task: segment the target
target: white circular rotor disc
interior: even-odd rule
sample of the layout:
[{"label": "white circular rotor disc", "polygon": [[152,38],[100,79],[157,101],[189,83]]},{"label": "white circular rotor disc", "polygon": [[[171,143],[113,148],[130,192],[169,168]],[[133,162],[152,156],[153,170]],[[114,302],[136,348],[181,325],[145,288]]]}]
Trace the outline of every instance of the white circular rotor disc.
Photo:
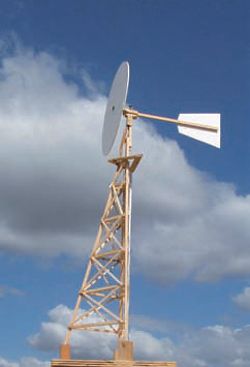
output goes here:
[{"label": "white circular rotor disc", "polygon": [[129,80],[129,66],[128,62],[123,62],[117,71],[113,81],[108,100],[105,113],[102,134],[102,150],[104,155],[108,155],[114,143],[118,131],[126,102]]}]

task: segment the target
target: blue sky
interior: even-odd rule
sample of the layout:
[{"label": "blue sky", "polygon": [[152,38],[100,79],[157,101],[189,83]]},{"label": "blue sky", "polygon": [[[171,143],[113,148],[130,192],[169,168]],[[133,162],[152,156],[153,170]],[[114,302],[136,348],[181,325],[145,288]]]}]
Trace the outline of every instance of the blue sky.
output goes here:
[{"label": "blue sky", "polygon": [[[145,154],[134,180],[134,196],[132,258],[131,333],[137,346],[137,358],[174,359],[182,366],[229,367],[250,365],[250,356],[246,346],[250,341],[249,321],[250,313],[250,234],[249,229],[250,207],[249,132],[250,111],[249,104],[250,80],[250,6],[248,1],[160,1],[136,0],[14,1],[2,1],[0,5],[0,127],[2,138],[0,153],[1,184],[0,189],[0,314],[2,332],[0,338],[0,367],[46,366],[47,361],[56,356],[68,314],[73,307],[103,207],[112,170],[101,155],[100,140],[106,97],[116,69],[123,60],[129,60],[131,71],[128,103],[141,111],[176,117],[181,113],[220,112],[222,117],[222,146],[219,150],[179,135],[174,127],[159,123],[139,122],[134,131],[134,151]],[[81,352],[75,347],[76,356],[89,358],[88,350],[99,343],[106,346],[105,350],[100,349],[100,357],[108,358],[113,343],[108,339],[86,339],[83,335]]]}]

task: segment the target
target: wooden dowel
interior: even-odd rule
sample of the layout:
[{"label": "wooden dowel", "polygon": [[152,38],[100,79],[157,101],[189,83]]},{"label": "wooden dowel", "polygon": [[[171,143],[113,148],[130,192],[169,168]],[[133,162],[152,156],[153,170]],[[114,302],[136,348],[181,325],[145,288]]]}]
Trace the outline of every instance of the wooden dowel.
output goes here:
[{"label": "wooden dowel", "polygon": [[178,125],[179,125],[196,129],[204,130],[214,132],[216,133],[219,129],[215,126],[204,125],[204,124],[196,122],[190,122],[173,119],[168,117],[164,117],[156,115],[148,114],[140,112],[134,110],[124,109],[123,112],[125,116],[130,115],[136,118],[140,117],[145,118],[162,121],[165,122],[174,123]]}]

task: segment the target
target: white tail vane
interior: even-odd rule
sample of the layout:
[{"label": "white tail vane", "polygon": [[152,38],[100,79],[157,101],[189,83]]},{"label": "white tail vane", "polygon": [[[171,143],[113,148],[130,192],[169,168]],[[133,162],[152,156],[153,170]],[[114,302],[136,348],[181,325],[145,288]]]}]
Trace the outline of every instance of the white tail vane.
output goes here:
[{"label": "white tail vane", "polygon": [[199,129],[191,127],[186,126],[178,125],[178,129],[179,133],[208,144],[216,147],[220,149],[220,114],[216,113],[211,114],[181,114],[178,116],[178,120],[193,123],[198,123],[201,125],[215,127],[217,128],[217,131],[211,131],[204,129]]}]

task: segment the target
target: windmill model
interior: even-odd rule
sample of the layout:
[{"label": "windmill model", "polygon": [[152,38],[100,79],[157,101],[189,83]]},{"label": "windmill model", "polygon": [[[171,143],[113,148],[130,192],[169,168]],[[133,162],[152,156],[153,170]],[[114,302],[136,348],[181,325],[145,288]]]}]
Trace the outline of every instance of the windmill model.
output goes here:
[{"label": "windmill model", "polygon": [[[118,344],[114,354],[114,361],[133,361],[133,344],[129,339],[129,304],[130,282],[130,247],[132,176],[142,158],[142,154],[132,155],[132,129],[134,121],[140,117],[176,124],[180,133],[209,144],[220,148],[220,114],[181,114],[175,119],[142,113],[134,110],[126,106],[126,100],[129,81],[129,62],[123,62],[120,66],[113,81],[105,113],[102,137],[102,147],[104,155],[109,155],[117,134],[122,116],[126,118],[126,123],[121,140],[118,157],[108,161],[115,166],[115,172],[109,187],[108,198],[100,222],[95,242],[91,253],[70,324],[69,324],[64,344],[61,345],[60,360],[52,361],[52,366],[70,366],[70,338],[72,331],[77,330],[111,333],[117,335]],[[175,362],[161,362],[160,366],[175,366]],[[68,360],[68,364],[64,364],[63,360]],[[139,360],[133,364],[139,366]],[[75,363],[74,366],[84,365]],[[159,362],[153,362],[159,366]]]}]

